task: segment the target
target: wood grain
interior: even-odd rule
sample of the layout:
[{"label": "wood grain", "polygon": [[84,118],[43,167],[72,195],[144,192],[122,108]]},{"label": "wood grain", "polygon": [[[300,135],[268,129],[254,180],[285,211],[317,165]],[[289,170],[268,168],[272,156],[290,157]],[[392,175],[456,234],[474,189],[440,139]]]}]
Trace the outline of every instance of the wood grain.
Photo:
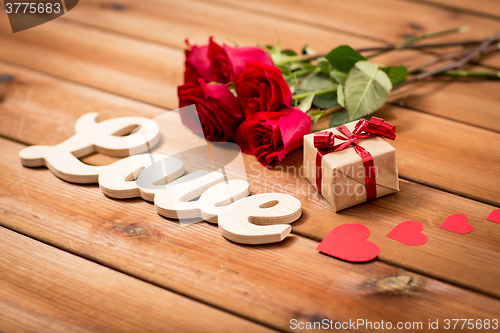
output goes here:
[{"label": "wood grain", "polygon": [[15,63],[67,79],[95,87],[134,99],[165,107],[177,108],[176,90],[182,79],[183,52],[151,43],[135,40],[103,32],[98,29],[92,29],[68,25],[56,20],[38,27],[35,34],[30,30],[20,32],[15,34],[9,33],[0,34],[0,58]]},{"label": "wood grain", "polygon": [[386,105],[374,114],[397,126],[398,139],[392,142],[398,153],[398,171],[403,178],[441,188],[464,196],[489,203],[493,205],[500,206],[498,183],[500,176],[500,153],[496,152],[495,143],[500,142],[500,134],[426,114],[393,106]]},{"label": "wood grain", "polygon": [[[177,108],[176,87],[182,78],[183,56],[182,51],[159,46],[85,27],[59,20],[38,28],[41,33],[1,34],[0,39],[7,47],[0,50],[0,54],[5,60],[122,95],[164,107]],[[375,45],[373,41],[366,40],[316,27],[304,28],[303,24],[291,22],[285,24],[280,31],[281,21],[275,18],[264,18],[264,28],[246,30],[244,35],[239,29],[231,29],[236,23],[224,17],[239,21],[246,27],[261,21],[258,15],[190,1],[174,2],[176,10],[168,10],[169,21],[163,19],[162,4],[149,0],[135,4],[125,3],[125,10],[118,12],[110,2],[96,2],[82,3],[82,14],[74,15],[90,20],[104,16],[92,25],[101,22],[106,29],[111,24],[117,32],[149,36],[150,31],[158,31],[140,21],[157,22],[163,26],[161,30],[162,41],[177,48],[184,47],[183,42],[186,36],[194,42],[205,43],[213,31],[220,32],[219,37],[234,40],[241,44],[255,42],[275,44],[274,30],[278,29],[284,47],[290,47],[297,50],[307,43],[317,51],[326,51],[335,45],[345,43],[355,46]],[[498,114],[493,106],[497,101],[496,94],[463,94],[464,89],[476,89],[467,82],[455,82],[446,85],[446,89],[435,89],[436,85],[430,84],[432,98],[427,99],[437,103],[439,108],[425,102],[417,103],[422,93],[427,93],[428,89],[420,88],[413,92],[407,89],[402,97],[408,97],[408,105],[420,110],[498,131],[498,123],[490,119]],[[405,65],[413,67],[428,61],[434,57],[414,50],[387,54],[373,59],[378,63],[389,65]],[[480,91],[495,90],[500,83],[493,81],[481,81]],[[187,11],[198,24],[190,24],[183,15]],[[468,103],[463,103],[457,96],[468,97]],[[421,84],[427,88],[428,81]],[[159,15],[153,8],[158,8]],[[116,21],[123,23],[114,25]]]},{"label": "wood grain", "polygon": [[421,2],[425,4],[433,4],[447,8],[454,9],[462,11],[473,14],[478,14],[487,16],[493,18],[500,19],[500,2],[493,0],[480,0],[482,1],[466,0],[457,1],[449,0],[412,0],[410,1]]},{"label": "wood grain", "polygon": [[0,211],[0,223],[4,226],[47,243],[165,288],[282,330],[291,331],[290,320],[295,318],[301,321],[319,321],[325,318],[335,321],[347,321],[351,318],[365,318],[369,320],[400,321],[428,321],[429,317],[442,319],[457,316],[465,318],[494,318],[500,313],[500,301],[462,289],[378,262],[355,265],[320,254],[315,250],[318,242],[295,235],[280,243],[258,247],[231,243],[220,236],[216,227],[206,223],[200,223],[182,228],[178,222],[157,216],[152,205],[142,200],[116,200],[105,198],[96,186],[79,186],[56,179],[48,170],[23,168],[17,160],[17,152],[24,146],[0,138],[0,152],[4,158],[1,162],[5,181],[0,184],[0,191],[3,201]]},{"label": "wood grain", "polygon": [[[211,35],[220,43],[244,45],[275,45],[279,37],[284,48],[292,48],[298,51],[307,44],[313,49],[320,52],[326,52],[334,45],[349,44],[355,47],[382,44],[367,39],[299,23],[284,19],[270,17],[228,6],[222,6],[209,2],[188,1],[184,0],[146,0],[140,1],[126,0],[120,1],[120,6],[117,11],[114,1],[104,0],[88,0],[79,4],[78,10],[70,12],[64,19],[70,21],[101,28],[122,34],[182,49],[186,47],[185,39],[194,44],[206,44]],[[258,30],[251,28],[258,26]]]},{"label": "wood grain", "polygon": [[[120,10],[116,10],[112,2],[92,0],[82,3],[77,11],[72,12],[67,18],[74,21],[103,28],[143,39],[150,40],[175,47],[184,48],[186,35],[192,43],[205,44],[210,36],[223,37],[225,42],[235,41],[241,45],[256,43],[272,45],[276,43],[276,32],[279,34],[283,47],[298,50],[306,44],[318,52],[327,52],[335,45],[349,44],[353,47],[365,47],[369,45],[377,45],[372,40],[337,31],[276,17],[263,16],[253,12],[210,3],[202,3],[190,1],[168,1],[168,8],[164,0],[150,0],[138,2],[129,0],[123,1]],[[450,79],[445,89],[439,84],[431,84],[427,81],[417,86],[413,85],[406,90],[406,94],[399,93],[399,101],[403,100],[409,107],[498,131],[500,121],[493,121],[498,114],[490,105],[497,102],[496,95],[484,93],[496,89],[499,84],[483,80],[475,86],[455,79],[453,83]],[[406,51],[398,54],[393,52],[374,58],[374,61],[389,65],[400,65],[415,66],[429,60],[433,56],[420,52]],[[411,16],[404,10],[403,15],[409,22],[415,17],[413,11]],[[483,97],[471,103],[471,95]],[[250,29],[246,27],[259,24],[259,29]],[[332,45],[324,41],[336,41]],[[465,94],[465,89],[474,89]]]},{"label": "wood grain", "polygon": [[[500,98],[498,91],[500,88],[500,82],[495,82],[479,79],[442,78],[434,78],[421,82],[417,82],[407,86],[402,89],[391,94],[389,100],[398,105],[403,105],[408,108],[425,112],[479,127],[495,131],[500,133],[500,117],[499,106]],[[483,70],[485,69],[472,68],[476,70]]]},{"label": "wood grain", "polygon": [[[95,26],[131,36],[160,43],[178,48],[185,48],[185,38],[189,38],[191,43],[205,44],[210,36],[214,36],[229,44],[236,42],[240,45],[265,44],[275,44],[278,32],[283,47],[299,50],[306,44],[318,52],[326,52],[335,45],[349,44],[353,47],[364,47],[378,44],[367,38],[361,38],[341,32],[282,19],[278,17],[263,16],[253,12],[210,3],[202,3],[190,1],[169,1],[167,7],[164,0],[149,0],[140,2],[129,0],[122,1],[120,9],[116,9],[113,2],[92,0],[81,3],[78,11],[71,12],[67,19],[73,21]],[[500,131],[500,121],[495,121],[498,116],[496,110],[497,96],[492,92],[498,89],[498,83],[479,79],[476,84],[470,84],[470,80],[454,80],[439,80],[435,83],[426,82],[412,85],[391,99],[406,103],[408,107],[497,131]],[[404,65],[412,67],[426,62],[434,57],[429,54],[413,51],[404,51],[397,53],[392,52],[373,59],[374,61],[388,65]],[[259,24],[259,29],[248,29],[248,26]],[[325,41],[334,41],[334,43],[325,43]],[[482,67],[476,70],[487,70]]]},{"label": "wood grain", "polygon": [[[427,5],[413,2],[385,0],[375,2],[368,0],[355,0],[347,2],[340,0],[334,0],[326,2],[320,0],[304,1],[277,0],[273,1],[255,0],[242,2],[233,0],[217,0],[218,3],[263,15],[296,21],[306,25],[318,26],[323,28],[352,34],[386,42],[400,42],[406,38],[426,32],[432,32],[467,25],[470,29],[467,33],[450,35],[437,38],[432,40],[458,40],[484,38],[500,29],[500,21]],[[486,60],[482,63],[495,66],[500,64],[500,57],[497,55]]]},{"label": "wood grain", "polygon": [[259,325],[181,296],[39,242],[4,228],[0,227],[0,268],[0,325],[3,332],[161,332],[173,331],[194,332],[251,332],[270,332],[271,330]]},{"label": "wood grain", "polygon": [[[377,262],[353,265],[316,253],[317,242],[293,234],[282,244],[259,247],[236,245],[221,238],[214,227],[204,223],[182,229],[177,222],[159,217],[148,203],[138,199],[122,201],[105,198],[95,186],[77,186],[62,182],[43,169],[23,169],[15,157],[23,146],[0,138],[0,151],[5,158],[1,162],[4,179],[0,184],[0,224],[110,267],[275,328],[291,331],[290,319],[318,321],[324,318],[341,321],[358,317],[370,320],[412,321],[439,318],[498,318],[500,311],[498,300]],[[63,19],[46,24],[46,29],[24,35],[0,34],[0,58],[12,63],[0,67],[16,73],[13,81],[0,83],[0,134],[24,142],[50,140],[56,143],[72,134],[73,119],[89,111],[102,110],[105,119],[122,115],[154,116],[165,110],[15,67],[14,63],[66,79],[167,108],[176,108],[175,88],[181,78],[182,56],[181,51],[134,39],[86,26],[80,26]],[[308,208],[294,232],[320,240],[332,226],[350,221],[365,223],[372,231],[371,239],[382,247],[381,260],[498,297],[498,236],[496,224],[484,221],[484,217],[493,207],[402,180],[403,192],[344,211],[345,215],[332,213],[315,192],[296,194]],[[497,147],[484,148],[478,139],[498,143],[498,134],[433,116],[388,106],[379,113],[402,128],[397,146],[402,174],[409,178],[498,205],[497,195],[491,183],[499,180]],[[406,30],[428,31],[419,20],[424,20],[433,29],[471,17],[437,9],[438,15],[420,5],[407,7],[383,0],[386,11],[395,15],[384,20],[381,31],[374,31],[380,25],[373,22],[377,7],[370,10],[371,20],[360,22],[354,14],[344,19],[366,30],[371,23],[373,33],[382,39],[392,37],[379,32],[390,27],[400,35]],[[269,183],[261,174],[266,171],[250,156],[245,156],[253,192],[267,192],[279,189],[290,192],[307,190],[308,184],[301,177],[275,169]],[[429,239],[428,246],[410,250],[384,236],[394,225],[409,217],[422,220]],[[438,228],[439,220],[456,211],[458,206],[476,229],[469,235],[452,235]],[[284,14],[266,13],[261,9],[276,4],[262,2],[252,17],[265,17],[264,27],[291,20]],[[319,22],[311,22],[307,10],[298,18],[308,25],[331,31],[337,29],[325,25],[328,10],[316,13]],[[301,163],[299,151],[289,156],[283,165],[297,168]],[[399,18],[403,6],[419,19],[414,25],[408,16]],[[85,160],[105,164],[113,160],[94,155]],[[493,21],[471,21],[474,26],[487,30]],[[367,3],[355,1],[338,7],[353,9]],[[193,29],[193,34],[202,37],[201,29]],[[185,35],[180,29],[172,39]],[[453,118],[451,107],[444,117]],[[470,160],[485,161],[479,167]]]},{"label": "wood grain", "polygon": [[[381,245],[381,260],[489,294],[500,296],[500,290],[496,282],[500,273],[498,265],[491,265],[491,259],[500,260],[497,224],[484,223],[487,215],[494,207],[435,190],[413,183],[401,182],[402,192],[335,214],[302,176],[299,168],[302,164],[302,152],[298,150],[287,157],[282,165],[274,169],[264,169],[253,156],[245,155],[246,175],[253,193],[284,192],[296,196],[301,200],[305,214],[293,227],[293,231],[319,241],[335,226],[349,221],[366,224],[372,231],[377,243]],[[86,101],[90,101],[92,110],[98,112],[103,120],[120,116],[141,115],[147,117],[155,117],[165,112],[160,109],[88,88],[79,86],[10,66],[0,66],[1,70],[7,70],[15,75],[16,79],[0,105],[0,134],[31,144],[55,144],[74,134],[74,124],[80,115],[90,111]],[[447,130],[442,134],[433,124],[435,117],[389,106],[385,112],[398,127],[398,137],[394,144],[398,145],[401,140],[409,146],[396,146],[400,169],[412,175],[431,177],[433,182],[441,181],[445,185],[463,186],[463,191],[478,191],[479,177],[490,179],[490,192],[495,193],[495,157],[482,173],[474,173],[478,178],[466,178],[466,172],[475,172],[479,165],[468,163],[469,150],[476,149],[467,145],[482,145],[475,138],[481,136],[499,136],[494,133],[463,125],[463,132],[453,130],[454,123],[446,120],[435,124]],[[424,223],[428,236],[439,240],[417,248],[406,249],[384,236],[396,225],[408,219],[416,219]],[[465,241],[439,229],[439,225],[448,215],[460,212],[466,214],[477,227],[476,233],[472,233]],[[465,185],[443,171],[450,169],[445,159],[440,159],[439,154],[446,149],[459,152],[454,158],[454,169],[459,178],[466,180]],[[117,160],[98,155],[82,159],[87,163],[102,165],[109,164]],[[419,144],[423,146],[428,135],[431,139],[428,144],[432,145],[433,140],[442,144],[445,148],[424,146],[423,153],[418,153]],[[411,119],[415,116],[420,122],[401,120],[406,115]],[[451,251],[443,251],[443,243],[449,244]],[[166,147],[158,152],[168,154],[171,148]],[[45,136],[48,127],[56,129]],[[417,150],[418,160],[413,157],[413,150]],[[61,94],[67,97],[63,100],[55,97]],[[484,234],[489,235],[486,242],[481,238]],[[453,142],[464,142],[455,147]],[[431,125],[429,133],[424,131]],[[346,219],[347,214],[355,216]],[[450,133],[450,137],[441,137]]]}]

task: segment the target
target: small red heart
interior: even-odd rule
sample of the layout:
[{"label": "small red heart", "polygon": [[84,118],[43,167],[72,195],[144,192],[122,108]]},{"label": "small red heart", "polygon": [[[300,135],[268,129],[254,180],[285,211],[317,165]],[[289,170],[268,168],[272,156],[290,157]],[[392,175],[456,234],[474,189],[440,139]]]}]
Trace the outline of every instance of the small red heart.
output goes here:
[{"label": "small red heart", "polygon": [[406,221],[399,224],[387,234],[387,238],[388,237],[401,243],[405,245],[413,246],[417,246],[425,244],[428,240],[427,236],[422,233],[423,229],[423,225],[418,221],[411,221]]},{"label": "small red heart", "polygon": [[441,224],[440,228],[453,232],[460,234],[465,234],[470,232],[473,230],[473,226],[471,224],[467,223],[467,216],[463,214],[454,214],[450,216]]},{"label": "small red heart", "polygon": [[323,240],[318,246],[317,249],[322,253],[348,261],[355,262],[364,262],[372,260],[376,258],[380,252],[380,248],[374,243],[366,240],[370,235],[369,229],[365,225],[355,223],[341,225],[333,229]]},{"label": "small red heart", "polygon": [[498,223],[500,223],[500,209],[495,209],[497,210],[494,210],[488,215],[487,220],[490,221]]}]

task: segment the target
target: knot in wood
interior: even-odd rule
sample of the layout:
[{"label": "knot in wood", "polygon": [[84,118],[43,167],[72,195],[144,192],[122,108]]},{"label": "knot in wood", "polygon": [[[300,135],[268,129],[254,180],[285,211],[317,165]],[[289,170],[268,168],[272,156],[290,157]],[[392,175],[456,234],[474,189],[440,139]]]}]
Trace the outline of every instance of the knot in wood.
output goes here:
[{"label": "knot in wood", "polygon": [[10,74],[0,74],[0,82],[10,82],[14,80],[14,76]]},{"label": "knot in wood", "polygon": [[140,236],[145,234],[146,233],[146,229],[144,227],[136,225],[130,225],[126,227],[123,230],[124,233],[131,236]]},{"label": "knot in wood", "polygon": [[123,11],[125,9],[125,5],[120,3],[114,3],[116,4],[111,4],[110,7],[112,10],[119,11]]},{"label": "knot in wood", "polygon": [[377,287],[384,291],[394,291],[392,292],[404,291],[413,287],[412,277],[407,275],[400,275],[396,276],[392,276],[383,278],[376,281]]}]

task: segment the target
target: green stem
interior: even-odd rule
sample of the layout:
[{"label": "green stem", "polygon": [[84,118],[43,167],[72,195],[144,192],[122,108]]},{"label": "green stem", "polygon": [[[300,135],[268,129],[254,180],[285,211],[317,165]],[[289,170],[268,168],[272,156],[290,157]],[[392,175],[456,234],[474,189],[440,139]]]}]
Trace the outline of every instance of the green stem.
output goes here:
[{"label": "green stem", "polygon": [[[431,43],[424,44],[398,45],[391,45],[376,47],[370,47],[354,49],[358,52],[380,51],[384,51],[380,53],[374,54],[367,56],[372,57],[390,51],[398,49],[399,50],[405,50],[433,48],[439,48],[459,46],[468,46],[481,44],[482,40],[466,40],[464,41],[453,42]],[[288,57],[279,61],[274,64],[281,65],[293,62],[305,62],[317,59],[321,57],[325,57],[328,53],[320,53],[313,55],[301,55]]]},{"label": "green stem", "polygon": [[456,33],[469,31],[467,26],[463,26],[456,28],[450,29],[434,32],[422,34],[411,38],[397,45],[392,48],[387,48],[377,51],[365,58],[371,58],[385,53],[394,50],[401,50],[409,48],[415,43],[422,40],[446,35]]},{"label": "green stem", "polygon": [[[294,71],[293,74],[294,75],[297,77],[298,76],[306,75],[311,73],[315,71],[316,70],[316,66],[315,68],[305,69]],[[292,78],[292,75],[287,75],[285,78],[286,80]]]},{"label": "green stem", "polygon": [[463,77],[487,77],[491,78],[500,79],[500,72],[477,71],[457,70],[449,70],[441,73],[435,74],[435,76],[442,76]]},{"label": "green stem", "polygon": [[399,49],[399,47],[408,45],[413,44],[416,42],[426,39],[433,38],[445,35],[456,33],[464,32],[468,31],[469,28],[466,26],[450,29],[434,32],[422,34],[411,38],[405,41],[398,46],[397,49]]},{"label": "green stem", "polygon": [[475,57],[483,52],[496,40],[500,37],[500,31],[497,31],[484,40],[480,45],[469,52],[466,56],[455,62],[441,67],[430,70],[406,80],[406,81],[397,85],[393,87],[392,91],[399,89],[404,86],[413,82],[422,80],[428,77],[458,68],[472,60]]},{"label": "green stem", "polygon": [[[319,112],[322,112],[321,116],[318,119],[318,120],[324,118],[333,114],[344,109],[344,107],[340,106],[335,106],[337,107],[333,107]],[[317,112],[319,111],[315,111],[313,112]]]},{"label": "green stem", "polygon": [[[314,93],[314,91],[310,91],[308,92],[297,94],[292,96],[293,100],[301,100],[306,98],[313,93]],[[315,91],[315,96],[319,96],[338,91],[337,90],[336,86],[335,88],[331,88],[322,90]]]},{"label": "green stem", "polygon": [[[471,50],[465,50],[457,53],[451,54],[446,55],[438,57],[415,68],[408,70],[412,74],[418,74],[423,73],[423,69],[432,65],[449,60],[457,59],[467,55],[470,51]],[[500,43],[496,43],[498,44],[491,45],[481,52],[481,55],[483,55],[493,51],[499,50],[500,48]]]}]

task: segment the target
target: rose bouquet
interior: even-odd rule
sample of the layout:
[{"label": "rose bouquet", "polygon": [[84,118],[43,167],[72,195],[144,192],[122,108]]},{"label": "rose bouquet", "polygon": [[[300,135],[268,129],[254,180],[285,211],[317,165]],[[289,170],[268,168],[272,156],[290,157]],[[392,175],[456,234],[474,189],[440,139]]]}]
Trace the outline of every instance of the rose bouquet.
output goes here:
[{"label": "rose bouquet", "polygon": [[[301,110],[292,106],[292,93],[279,68],[274,65],[270,56],[265,50],[255,47],[233,47],[225,45],[221,46],[210,39],[208,45],[190,47],[186,52],[184,83],[178,89],[180,108],[195,103],[203,132],[196,134],[204,135],[209,141],[233,141],[238,144],[243,152],[254,155],[262,165],[269,166],[281,161],[287,153],[301,146],[303,136],[311,132],[311,118]],[[194,121],[181,114],[183,123],[194,130]]]},{"label": "rose bouquet", "polygon": [[[486,53],[498,50],[500,31],[483,40],[428,44],[416,43],[424,39],[464,31],[463,27],[414,37],[400,44],[354,50],[346,45],[339,46],[325,54],[316,54],[305,46],[300,55],[291,50],[281,50],[281,45],[261,47],[234,47],[215,43],[211,37],[207,46],[187,45],[185,66],[184,84],[178,87],[179,107],[195,104],[203,132],[198,134],[211,141],[232,141],[239,145],[243,152],[254,155],[263,166],[271,166],[281,161],[289,152],[302,146],[303,136],[311,132],[311,126],[321,118],[330,116],[329,128],[368,116],[384,104],[391,92],[409,83],[436,75],[485,77],[499,79],[499,72],[473,72],[455,69]],[[412,69],[401,66],[386,67],[370,62],[369,58],[386,52],[405,49],[446,48],[460,46],[466,48],[457,53],[445,54],[432,61]],[[183,123],[197,132],[196,120],[181,114]],[[427,68],[448,60],[457,60],[440,67]],[[361,54],[365,52],[373,52],[365,56]]]}]

